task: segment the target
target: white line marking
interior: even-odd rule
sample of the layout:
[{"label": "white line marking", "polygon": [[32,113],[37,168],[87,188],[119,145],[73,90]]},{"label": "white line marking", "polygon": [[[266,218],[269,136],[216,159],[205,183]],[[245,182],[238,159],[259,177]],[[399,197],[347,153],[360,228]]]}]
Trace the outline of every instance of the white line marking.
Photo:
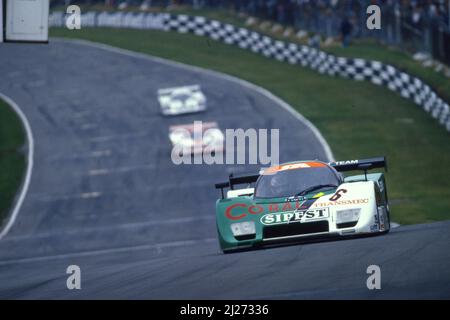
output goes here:
[{"label": "white line marking", "polygon": [[99,151],[95,151],[91,153],[91,156],[94,157],[106,157],[111,155],[112,154],[111,150],[101,150]]},{"label": "white line marking", "polygon": [[133,133],[118,135],[101,136],[89,138],[87,139],[86,140],[90,142],[104,142],[108,141],[115,140],[130,138],[142,137],[149,136],[149,133],[147,132],[143,132],[139,133]]},{"label": "white line marking", "polygon": [[108,174],[110,171],[106,169],[96,169],[94,170],[90,170],[88,173],[89,176],[93,176],[104,175]]},{"label": "white line marking", "polygon": [[142,59],[188,70],[194,71],[224,79],[237,83],[244,87],[252,89],[258,92],[273,101],[284,109],[309,128],[322,146],[328,161],[336,161],[330,147],[320,132],[311,122],[298,112],[291,106],[284,101],[267,90],[249,82],[230,75],[224,74],[216,71],[205,69],[195,66],[188,65],[183,63],[172,61],[166,59],[132,51],[100,43],[91,42],[86,40],[76,39],[52,38],[52,41],[64,43],[72,43],[89,46],[120,54]]},{"label": "white line marking", "polygon": [[10,98],[4,94],[0,93],[0,98],[2,99],[13,108],[13,109],[19,116],[24,126],[26,133],[27,137],[28,151],[27,168],[25,178],[23,182],[21,191],[17,201],[14,207],[11,215],[7,223],[3,229],[0,233],[0,241],[8,233],[17,218],[18,214],[23,203],[28,190],[31,179],[33,169],[34,153],[34,141],[32,131],[28,120],[25,115],[17,104]]},{"label": "white line marking", "polygon": [[95,256],[107,254],[127,253],[131,252],[142,251],[152,249],[156,249],[159,254],[162,249],[177,247],[189,246],[217,242],[217,239],[213,238],[206,238],[208,239],[196,240],[191,240],[179,241],[155,244],[144,245],[128,247],[124,247],[91,251],[78,252],[74,253],[65,254],[49,256],[38,257],[19,259],[12,260],[0,261],[0,266],[6,266],[14,264],[25,263],[43,262],[51,260],[70,259],[84,257]]},{"label": "white line marking", "polygon": [[53,156],[48,158],[53,161],[58,160],[67,160],[86,159],[93,158],[108,157],[112,155],[112,151],[110,150],[97,150],[99,151],[88,152],[90,153],[72,155],[64,156]]},{"label": "white line marking", "polygon": [[99,127],[97,126],[99,125],[90,123],[86,123],[84,124],[83,124],[80,126],[81,130],[89,130]]},{"label": "white line marking", "polygon": [[60,201],[65,200],[82,199],[86,200],[98,198],[102,196],[102,192],[87,192],[85,193],[69,195],[52,195],[30,194],[30,196],[34,198],[38,201]]},{"label": "white line marking", "polygon": [[71,118],[77,119],[78,118],[83,118],[89,115],[91,113],[88,111],[81,111],[77,112],[74,112],[72,113]]},{"label": "white line marking", "polygon": [[92,192],[88,193],[84,193],[79,196],[83,199],[88,199],[97,198],[101,196],[101,193],[99,192]]},{"label": "white line marking", "polygon": [[[118,190],[114,189],[112,190],[104,190],[104,192],[89,192],[85,193],[68,195],[55,193],[51,194],[34,192],[29,195],[29,196],[38,201],[58,201],[78,199],[85,199],[85,200],[102,197],[115,197],[113,198],[122,197],[129,194],[131,191],[127,189],[125,190]],[[179,191],[181,189],[204,188],[211,191],[211,181],[199,180],[180,183],[182,182],[162,184],[158,184],[157,192]],[[155,192],[154,186],[146,186],[139,189],[139,192]],[[135,194],[136,190],[132,193]]]},{"label": "white line marking", "polygon": [[27,83],[27,87],[32,88],[44,87],[47,84],[46,81],[42,80],[33,80],[35,81],[31,81]]},{"label": "white line marking", "polygon": [[[57,201],[79,199],[88,199],[99,198],[100,196],[109,197],[122,197],[131,191],[127,190],[115,190],[107,190],[103,192],[90,192],[78,194],[67,195],[55,193],[51,194],[43,193],[39,193],[35,192],[30,194],[29,196],[38,201]],[[165,190],[172,191],[178,191],[182,188],[188,189],[197,188],[203,188],[211,190],[211,182],[203,180],[198,180],[181,183],[179,182],[176,183],[158,184],[157,192],[161,192]],[[152,186],[146,186],[139,189],[140,192],[154,192],[155,188]]]},{"label": "white line marking", "polygon": [[[184,224],[196,222],[215,220],[216,219],[215,215],[204,216],[194,216],[178,218],[166,219],[162,220],[144,221],[115,225],[91,227],[87,227],[80,229],[70,229],[60,230],[57,232],[45,232],[37,234],[9,237],[6,241],[16,241],[32,239],[38,239],[57,236],[70,236],[83,234],[91,232],[99,232],[103,231],[120,230],[121,233],[126,229],[134,229],[158,226],[180,224]],[[81,216],[85,217],[87,213],[77,213],[72,216]],[[120,214],[124,215],[126,214],[122,213]],[[116,217],[119,214],[115,214]],[[126,232],[132,232],[131,230]]]},{"label": "white line marking", "polygon": [[105,168],[95,169],[88,171],[88,175],[93,176],[112,174],[119,173],[126,173],[132,171],[145,170],[149,170],[156,169],[161,166],[159,166],[152,164],[147,165],[128,166],[113,168],[107,169]]}]

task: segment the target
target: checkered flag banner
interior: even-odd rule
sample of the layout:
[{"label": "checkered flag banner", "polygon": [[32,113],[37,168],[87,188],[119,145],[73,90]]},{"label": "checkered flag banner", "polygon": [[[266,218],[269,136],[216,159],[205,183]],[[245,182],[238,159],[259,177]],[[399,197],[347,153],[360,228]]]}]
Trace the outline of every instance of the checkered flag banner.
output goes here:
[{"label": "checkered flag banner", "polygon": [[[109,13],[105,12],[97,13],[88,12],[82,15],[82,28],[84,19],[87,26],[104,26],[122,28],[154,29],[187,33],[203,36],[248,50],[258,54],[284,62],[310,68],[322,74],[342,77],[359,81],[368,81],[376,85],[387,87],[390,90],[398,93],[403,97],[413,101],[436,119],[450,132],[450,109],[449,104],[439,97],[433,89],[423,81],[392,66],[375,61],[338,57],[315,48],[277,40],[254,31],[202,17],[183,15],[173,15],[161,13],[127,13],[121,12]],[[50,17],[50,25],[57,26],[65,26],[64,13],[53,13]]]}]

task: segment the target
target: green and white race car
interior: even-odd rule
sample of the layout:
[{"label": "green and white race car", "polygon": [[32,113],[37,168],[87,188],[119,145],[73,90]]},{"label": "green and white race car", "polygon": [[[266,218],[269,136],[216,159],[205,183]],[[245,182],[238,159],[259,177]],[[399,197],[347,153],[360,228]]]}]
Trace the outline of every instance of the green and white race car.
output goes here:
[{"label": "green and white race car", "polygon": [[[386,168],[386,157],[327,163],[319,161],[304,161],[288,163],[266,169],[255,175],[239,176],[230,175],[228,182],[216,184],[216,189],[221,189],[222,197],[216,204],[216,217],[219,240],[221,248],[225,253],[281,243],[296,241],[325,239],[324,238],[388,233],[390,229],[390,219],[387,193],[384,174],[380,173],[367,174],[369,169]],[[345,177],[340,172],[360,170],[365,174]],[[235,189],[239,185],[248,185],[243,189]],[[225,196],[224,189],[229,189]]]}]

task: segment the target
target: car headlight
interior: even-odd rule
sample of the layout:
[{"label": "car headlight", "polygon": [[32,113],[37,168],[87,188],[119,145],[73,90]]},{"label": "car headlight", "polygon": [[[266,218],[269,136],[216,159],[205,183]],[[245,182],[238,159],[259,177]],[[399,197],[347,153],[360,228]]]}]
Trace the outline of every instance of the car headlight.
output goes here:
[{"label": "car headlight", "polygon": [[339,224],[345,223],[358,221],[360,217],[360,213],[361,209],[359,208],[355,208],[357,209],[348,209],[336,211],[336,223]]},{"label": "car headlight", "polygon": [[255,225],[256,224],[252,221],[248,222],[244,222],[231,224],[231,229],[234,236],[240,236],[251,235],[256,233]]}]

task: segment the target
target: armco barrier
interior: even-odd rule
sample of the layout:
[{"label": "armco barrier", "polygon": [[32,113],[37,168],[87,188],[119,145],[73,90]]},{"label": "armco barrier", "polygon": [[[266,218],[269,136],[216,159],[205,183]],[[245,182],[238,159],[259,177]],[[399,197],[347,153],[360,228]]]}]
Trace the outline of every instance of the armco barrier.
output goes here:
[{"label": "armco barrier", "polygon": [[[163,30],[168,31],[172,30],[181,33],[190,33],[200,36],[204,36],[260,54],[277,60],[308,67],[323,74],[343,77],[359,81],[369,81],[376,85],[383,86],[418,104],[450,132],[450,106],[433,91],[431,87],[418,78],[405,73],[393,66],[376,61],[338,57],[314,48],[273,39],[254,31],[202,17],[198,17],[183,15],[172,15],[164,13],[101,12],[88,12],[81,15],[81,27],[107,27]],[[53,12],[50,16],[49,26],[65,26],[65,15],[61,12]]]}]

